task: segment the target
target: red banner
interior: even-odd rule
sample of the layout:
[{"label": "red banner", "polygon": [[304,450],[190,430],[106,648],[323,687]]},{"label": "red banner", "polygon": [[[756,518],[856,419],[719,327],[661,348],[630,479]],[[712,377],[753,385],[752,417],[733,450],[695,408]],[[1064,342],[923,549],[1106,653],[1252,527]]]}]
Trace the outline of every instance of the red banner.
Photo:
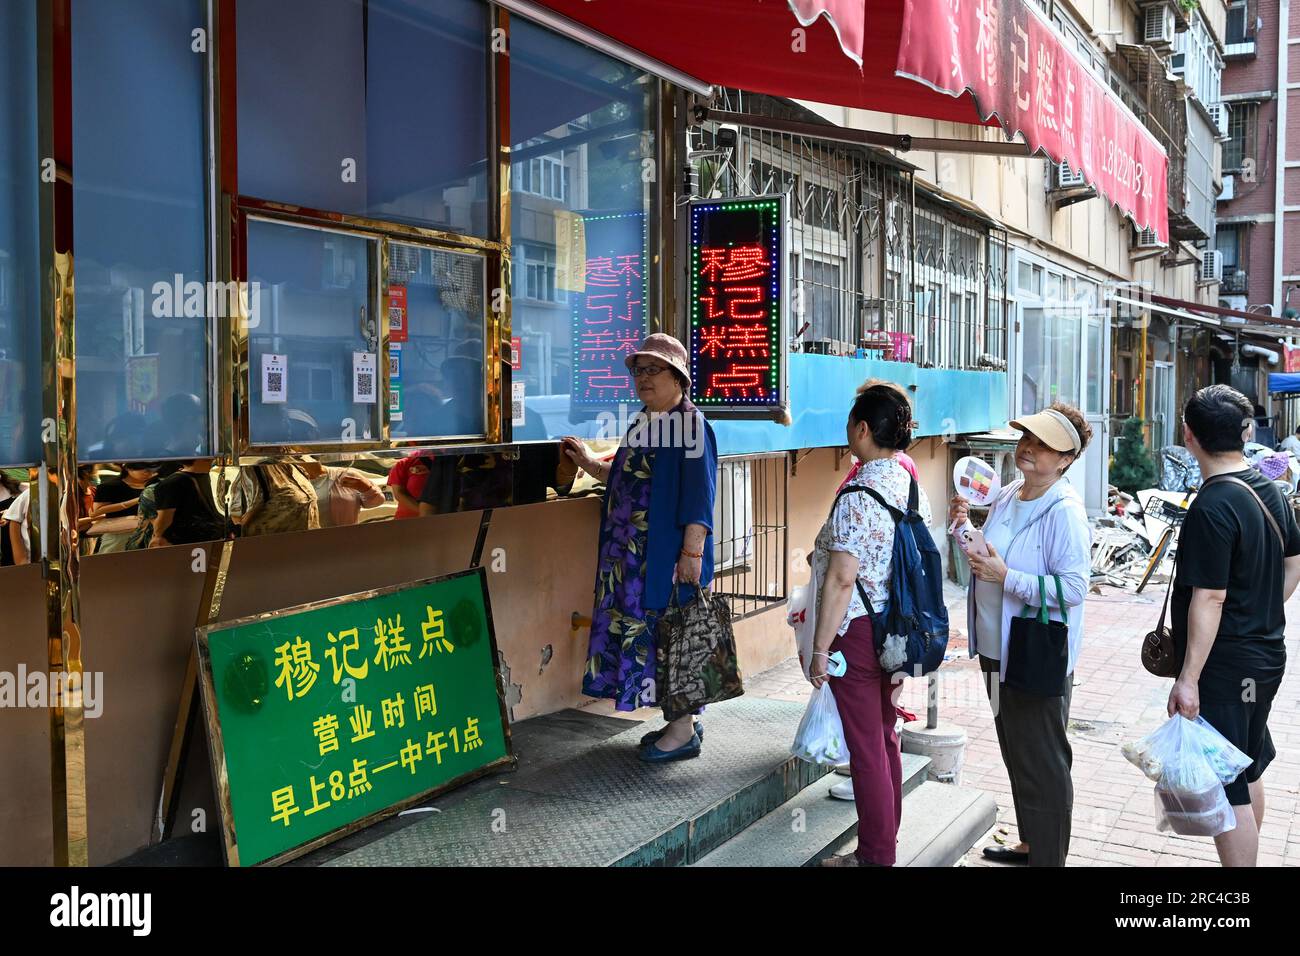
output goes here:
[{"label": "red banner", "polygon": [[844,53],[861,68],[863,60],[862,54],[865,29],[865,5],[863,0],[788,0],[792,11],[803,27],[811,26],[819,16],[824,16],[833,29]]},{"label": "red banner", "polygon": [[1063,41],[1050,22],[1024,0],[903,0],[904,14],[896,73],[957,96],[969,89],[983,119],[994,113],[1008,133],[1021,132],[1030,148],[1045,151],[1053,161],[1063,161],[1136,220],[1140,228],[1154,229],[1161,242],[1168,242],[1167,158],[1160,144],[1119,99]]}]

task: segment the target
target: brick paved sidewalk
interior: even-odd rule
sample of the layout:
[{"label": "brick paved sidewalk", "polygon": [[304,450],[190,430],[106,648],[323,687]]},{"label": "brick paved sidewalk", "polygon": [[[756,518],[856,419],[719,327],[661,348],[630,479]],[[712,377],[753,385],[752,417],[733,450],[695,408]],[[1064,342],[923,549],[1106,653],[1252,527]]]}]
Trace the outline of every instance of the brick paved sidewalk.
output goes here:
[{"label": "brick paved sidewalk", "polygon": [[[1141,637],[1156,623],[1163,591],[1136,594],[1104,585],[1101,594],[1091,594],[1085,604],[1086,632],[1073,693],[1069,733],[1074,755],[1075,804],[1070,866],[1217,866],[1213,840],[1156,833],[1152,784],[1120,754],[1120,744],[1148,733],[1162,722],[1171,683],[1148,675],[1139,663]],[[993,793],[999,807],[997,826],[971,850],[961,865],[1000,866],[983,860],[980,850],[997,839],[1014,845],[1016,832],[1008,778],[1002,763],[989,706],[980,681],[978,664],[965,658],[965,593],[950,585],[948,593],[955,657],[943,666],[939,700],[940,720],[966,729],[968,744],[961,784]],[[1300,597],[1299,593],[1288,605],[1287,645],[1290,664],[1272,712],[1270,727],[1278,754],[1265,775],[1267,814],[1261,836],[1259,864],[1300,866],[1300,674]],[[749,695],[806,700],[810,689],[795,658],[746,681]],[[925,683],[908,680],[900,703],[922,717],[925,712]]]}]

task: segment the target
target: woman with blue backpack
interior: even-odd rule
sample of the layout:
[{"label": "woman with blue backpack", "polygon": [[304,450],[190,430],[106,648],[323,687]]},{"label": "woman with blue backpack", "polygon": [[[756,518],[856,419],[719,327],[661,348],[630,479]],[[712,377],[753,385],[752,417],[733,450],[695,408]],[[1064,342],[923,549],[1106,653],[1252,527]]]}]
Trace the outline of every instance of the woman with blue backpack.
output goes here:
[{"label": "woman with blue backpack", "polygon": [[814,580],[820,581],[810,679],[816,688],[830,679],[830,655],[840,652],[847,667],[830,682],[850,756],[850,772],[859,821],[856,853],[830,858],[823,866],[893,866],[902,807],[901,757],[895,728],[894,681],[879,659],[873,617],[889,604],[897,515],[917,516],[927,526],[931,517],[928,501],[914,479],[895,456],[911,444],[912,408],[904,392],[893,384],[877,383],[860,391],[850,411],[846,428],[849,450],[862,464],[852,481],[839,491],[830,514],[818,535],[812,561]]},{"label": "woman with blue backpack", "polygon": [[[969,653],[979,658],[994,714],[997,736],[1010,781],[1020,842],[1016,847],[986,847],[982,853],[991,860],[1037,866],[1064,866],[1069,847],[1073,807],[1072,753],[1067,734],[1073,676],[1083,638],[1083,603],[1090,583],[1090,532],[1084,502],[1063,475],[1086,449],[1092,431],[1077,408],[1059,402],[1044,410],[1008,424],[1023,433],[1016,447],[1016,464],[1024,478],[1008,485],[991,505],[979,542],[966,550],[973,574],[968,599]],[[949,516],[955,527],[966,524],[969,504],[959,496],[952,498]]]}]

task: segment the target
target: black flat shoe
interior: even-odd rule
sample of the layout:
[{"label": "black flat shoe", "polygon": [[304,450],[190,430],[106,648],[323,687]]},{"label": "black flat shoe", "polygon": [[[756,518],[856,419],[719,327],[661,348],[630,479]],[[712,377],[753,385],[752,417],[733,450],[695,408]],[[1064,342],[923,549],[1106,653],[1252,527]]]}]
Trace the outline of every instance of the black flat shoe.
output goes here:
[{"label": "black flat shoe", "polygon": [[1029,857],[1028,853],[1001,846],[984,847],[982,852],[984,857],[995,862],[1017,864],[1027,864]]},{"label": "black flat shoe", "polygon": [[667,751],[660,750],[652,743],[644,745],[639,752],[639,758],[643,761],[649,763],[664,763],[693,758],[700,756],[701,752],[701,744],[698,736],[693,734],[690,740],[675,750]]},{"label": "black flat shoe", "polygon": [[[640,743],[642,746],[653,743],[661,737],[666,730],[662,727],[660,730],[648,732],[641,738]],[[693,728],[696,735],[702,744],[704,737],[704,728],[702,722],[694,721]]]}]

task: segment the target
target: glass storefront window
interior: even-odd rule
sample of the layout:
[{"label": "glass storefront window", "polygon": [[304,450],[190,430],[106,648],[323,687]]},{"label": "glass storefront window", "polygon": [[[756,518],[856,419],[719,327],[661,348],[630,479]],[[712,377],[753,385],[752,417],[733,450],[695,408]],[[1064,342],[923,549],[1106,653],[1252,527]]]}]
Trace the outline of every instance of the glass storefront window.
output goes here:
[{"label": "glass storefront window", "polygon": [[[390,407],[391,435],[395,438],[485,437],[486,433],[485,390],[485,260],[479,256],[392,242],[389,251],[388,291],[390,315]],[[394,309],[405,308],[405,316],[394,316]],[[394,328],[404,328],[406,332],[394,334]]]},{"label": "glass storefront window", "polygon": [[[239,191],[245,196],[482,237],[487,236],[491,198],[487,195],[488,141],[488,4],[473,0],[245,0],[237,4],[237,35]],[[562,190],[554,176],[541,175],[550,191]]]},{"label": "glass storefront window", "polygon": [[1022,361],[1021,414],[1031,414],[1059,400],[1076,406],[1080,404],[1080,365],[1079,344],[1083,330],[1081,326],[1082,315],[1079,309],[1053,306],[1048,308],[1023,308],[1022,313]]},{"label": "glass storefront window", "polygon": [[41,457],[39,426],[42,410],[40,363],[39,239],[38,196],[40,185],[37,127],[36,0],[16,0],[0,4],[0,465],[33,464]]},{"label": "glass storefront window", "polygon": [[379,437],[378,358],[379,329],[373,305],[377,294],[371,280],[376,241],[351,234],[250,218],[246,227],[250,292],[248,391],[251,445],[369,442]]},{"label": "glass storefront window", "polygon": [[197,0],[72,0],[73,220],[76,266],[75,298],[78,456],[83,461],[184,458],[210,454],[207,323],[212,319],[207,291],[204,127],[205,57],[190,50],[191,31],[206,27],[206,4]]},{"label": "glass storefront window", "polygon": [[512,377],[524,390],[525,424],[513,427],[516,441],[599,433],[597,415],[636,400],[623,360],[647,333],[646,306],[650,270],[646,233],[653,178],[654,134],[650,101],[656,82],[647,74],[519,18],[511,23],[511,200],[513,256],[512,328],[521,345],[522,367]]}]

